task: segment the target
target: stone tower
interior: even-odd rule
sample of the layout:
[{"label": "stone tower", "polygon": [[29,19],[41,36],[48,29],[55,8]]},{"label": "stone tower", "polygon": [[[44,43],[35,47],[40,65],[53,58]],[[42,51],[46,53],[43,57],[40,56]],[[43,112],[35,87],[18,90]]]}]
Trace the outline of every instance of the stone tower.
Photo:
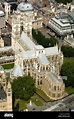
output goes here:
[{"label": "stone tower", "polygon": [[7,109],[8,111],[12,111],[12,91],[10,81],[8,81],[7,90]]},{"label": "stone tower", "polygon": [[23,29],[26,34],[30,37],[32,37],[32,19],[33,15],[32,17],[31,14],[30,15],[26,16],[28,15],[24,15],[23,18]]},{"label": "stone tower", "polygon": [[16,12],[15,12],[13,17],[12,20],[12,49],[16,51],[18,50],[18,47],[17,42],[20,38],[20,14]]},{"label": "stone tower", "polygon": [[2,78],[2,82],[1,82],[4,90],[6,93],[6,76],[4,72],[3,71]]},{"label": "stone tower", "polygon": [[4,4],[5,6],[5,11],[6,15],[5,20],[8,20],[8,15],[10,14],[10,10],[11,6],[9,3],[5,2]]},{"label": "stone tower", "polygon": [[4,41],[1,36],[1,28],[0,30],[0,47],[4,47]]}]

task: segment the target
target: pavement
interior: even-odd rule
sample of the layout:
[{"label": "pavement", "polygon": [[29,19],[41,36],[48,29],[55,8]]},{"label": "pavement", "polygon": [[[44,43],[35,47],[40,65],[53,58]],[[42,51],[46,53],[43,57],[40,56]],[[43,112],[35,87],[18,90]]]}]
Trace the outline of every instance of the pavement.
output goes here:
[{"label": "pavement", "polygon": [[38,106],[35,108],[36,109],[31,111],[44,111],[42,112],[46,111],[44,112],[49,111],[68,111],[70,110],[68,109],[73,107],[74,109],[74,94],[70,95],[65,97],[65,98],[51,102],[49,102],[45,104],[42,106]]},{"label": "pavement", "polygon": [[49,29],[43,27],[39,29],[38,29],[46,38],[50,38],[51,36],[48,34],[49,30]]},{"label": "pavement", "polygon": [[60,107],[60,106],[64,107],[66,105],[63,103],[59,103],[57,104],[56,104],[52,106],[51,107],[44,110],[42,111],[52,111],[52,110]]}]

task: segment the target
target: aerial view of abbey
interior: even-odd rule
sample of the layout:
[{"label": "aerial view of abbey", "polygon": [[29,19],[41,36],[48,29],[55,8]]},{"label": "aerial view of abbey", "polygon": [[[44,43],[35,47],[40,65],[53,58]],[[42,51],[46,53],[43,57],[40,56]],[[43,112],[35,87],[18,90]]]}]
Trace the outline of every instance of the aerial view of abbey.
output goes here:
[{"label": "aerial view of abbey", "polygon": [[74,0],[0,0],[0,111],[24,111],[22,112],[31,111],[74,111]]}]

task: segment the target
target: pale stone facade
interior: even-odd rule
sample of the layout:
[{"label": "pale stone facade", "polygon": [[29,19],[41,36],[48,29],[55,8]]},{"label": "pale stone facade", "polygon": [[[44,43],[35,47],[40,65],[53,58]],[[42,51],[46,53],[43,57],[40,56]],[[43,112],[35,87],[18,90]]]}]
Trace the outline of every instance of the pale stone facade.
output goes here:
[{"label": "pale stone facade", "polygon": [[0,31],[0,48],[4,47],[4,41],[1,36],[1,29]]},{"label": "pale stone facade", "polygon": [[5,7],[5,11],[6,15],[5,14],[5,19],[7,22],[10,12],[11,5],[9,3],[5,2],[4,3]]},{"label": "pale stone facade", "polygon": [[12,91],[10,82],[9,80],[7,84],[6,77],[3,67],[2,69],[2,66],[0,66],[0,111],[12,111]]},{"label": "pale stone facade", "polygon": [[[56,100],[62,98],[64,96],[65,86],[62,80],[63,79],[58,79],[58,77],[56,77],[56,75],[59,76],[59,71],[60,73],[61,66],[63,63],[63,55],[61,51],[58,47],[57,44],[53,47],[45,48],[44,47],[40,45],[36,45],[33,41],[32,36],[32,29],[33,27],[31,23],[33,23],[28,21],[27,22],[28,25],[25,26],[26,22],[24,18],[23,30],[21,32],[21,20],[20,13],[18,13],[16,12],[12,20],[12,47],[15,52],[15,66],[11,73],[11,78],[14,79],[16,77],[26,75],[30,75],[35,81],[35,85],[40,88],[43,89],[46,94],[52,99]],[[19,68],[19,69],[17,68],[18,66]],[[56,74],[55,76],[53,75]],[[16,68],[17,70],[15,70]],[[14,72],[16,71],[16,73]],[[24,75],[23,73],[24,71]],[[54,88],[55,86],[55,90]],[[50,76],[51,75],[53,76]]]},{"label": "pale stone facade", "polygon": [[4,28],[5,26],[5,13],[0,3],[0,29]]},{"label": "pale stone facade", "polygon": [[[24,33],[28,33],[26,34],[31,36],[32,35],[31,31],[32,33],[32,28],[33,28],[37,29],[42,27],[43,20],[42,17],[38,14],[38,10],[37,12],[30,3],[23,1],[25,2],[21,2],[18,6],[16,11],[13,15],[12,18],[13,20],[14,14],[19,14],[20,20],[20,22],[18,21],[20,25],[21,31],[22,29],[26,32]],[[12,24],[13,26],[13,21]]]}]

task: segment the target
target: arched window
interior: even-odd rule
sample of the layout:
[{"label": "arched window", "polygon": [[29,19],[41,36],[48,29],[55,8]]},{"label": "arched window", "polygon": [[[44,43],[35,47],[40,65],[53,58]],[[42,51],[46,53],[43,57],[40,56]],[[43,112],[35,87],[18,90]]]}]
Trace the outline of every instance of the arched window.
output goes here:
[{"label": "arched window", "polygon": [[40,85],[42,85],[42,80],[40,80]]},{"label": "arched window", "polygon": [[39,84],[39,79],[38,81],[38,86]]},{"label": "arched window", "polygon": [[21,27],[21,33],[23,30],[23,24]]},{"label": "arched window", "polygon": [[30,35],[30,32],[27,32],[28,35]]},{"label": "arched window", "polygon": [[52,62],[54,60],[54,56],[52,56]]},{"label": "arched window", "polygon": [[56,90],[56,86],[54,86],[54,90]]},{"label": "arched window", "polygon": [[10,92],[10,88],[9,87],[8,92]]},{"label": "arched window", "polygon": [[55,94],[53,92],[52,96],[55,97]]},{"label": "arched window", "polygon": [[58,97],[60,97],[60,94],[58,94]]},{"label": "arched window", "polygon": [[58,85],[58,89],[59,91],[59,87]]},{"label": "arched window", "polygon": [[8,96],[10,96],[10,93],[8,93]]}]

